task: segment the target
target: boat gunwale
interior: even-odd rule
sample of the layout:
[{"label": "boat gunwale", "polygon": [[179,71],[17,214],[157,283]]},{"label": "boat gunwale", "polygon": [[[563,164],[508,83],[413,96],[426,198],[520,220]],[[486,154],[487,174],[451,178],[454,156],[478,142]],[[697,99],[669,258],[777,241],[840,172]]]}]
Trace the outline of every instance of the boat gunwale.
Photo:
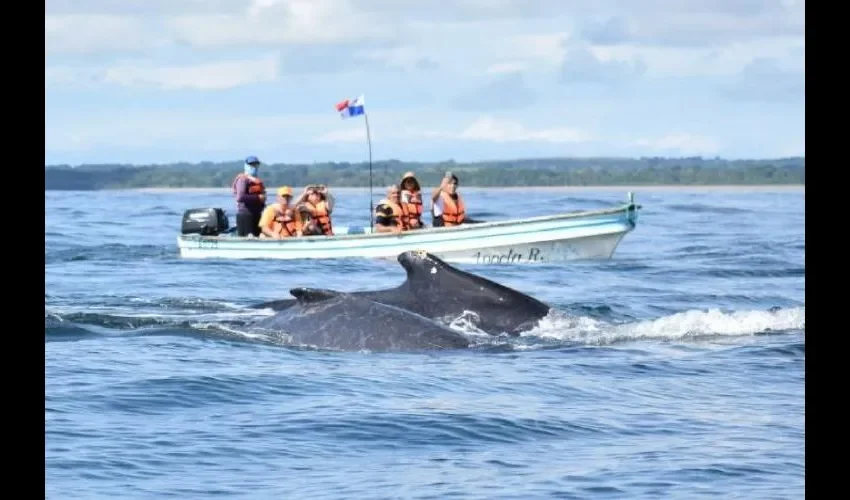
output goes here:
[{"label": "boat gunwale", "polygon": [[[643,207],[634,203],[625,203],[619,206],[592,210],[580,210],[547,215],[484,222],[446,227],[428,227],[412,231],[405,231],[400,233],[384,232],[371,232],[338,234],[331,236],[318,235],[304,236],[297,238],[298,241],[343,241],[355,239],[386,237],[408,238],[421,235],[453,233],[508,226],[527,223],[534,223],[585,218],[590,218],[621,213],[626,214],[632,211],[636,211]],[[202,235],[195,234],[178,234],[178,240],[184,242],[211,241],[209,240],[233,242],[248,241],[254,243],[264,242],[280,244],[288,241],[268,238],[260,238],[242,237],[227,235]]]}]

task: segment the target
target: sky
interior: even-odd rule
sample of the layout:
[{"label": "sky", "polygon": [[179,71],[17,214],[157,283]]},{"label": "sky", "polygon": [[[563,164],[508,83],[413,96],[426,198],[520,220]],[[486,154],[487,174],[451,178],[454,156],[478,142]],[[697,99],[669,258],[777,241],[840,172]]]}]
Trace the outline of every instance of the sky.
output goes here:
[{"label": "sky", "polygon": [[537,157],[639,156],[753,158],[773,158],[805,155],[805,1],[797,0],[328,0],[45,0],[45,164],[118,163],[136,164],[238,160],[254,154],[266,163],[359,162],[369,159],[365,117],[341,119],[335,103],[364,95],[374,160],[471,161]]}]

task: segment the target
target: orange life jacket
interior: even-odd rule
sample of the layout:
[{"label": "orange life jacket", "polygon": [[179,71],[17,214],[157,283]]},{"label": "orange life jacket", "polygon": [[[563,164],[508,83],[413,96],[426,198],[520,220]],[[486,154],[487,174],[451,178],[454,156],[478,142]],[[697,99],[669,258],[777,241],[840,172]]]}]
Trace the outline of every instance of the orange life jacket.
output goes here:
[{"label": "orange life jacket", "polygon": [[447,193],[443,191],[440,195],[443,202],[442,218],[445,226],[453,226],[461,224],[465,217],[465,208],[464,203],[460,194],[456,193],[457,197],[456,201]]},{"label": "orange life jacket", "polygon": [[392,211],[392,215],[389,216],[392,224],[397,226],[403,230],[407,229],[405,213],[402,205],[397,204],[392,202],[387,199],[381,199],[376,206],[376,215],[386,216],[386,214],[377,210],[383,206],[389,207]]},{"label": "orange life jacket", "polygon": [[266,190],[264,184],[259,178],[247,175],[243,172],[236,175],[232,183],[232,191],[235,196],[236,192],[236,185],[238,181],[242,178],[247,178],[249,182],[248,181],[247,192],[249,194],[263,194]]},{"label": "orange life jacket", "polygon": [[308,201],[304,204],[310,208],[310,215],[318,224],[322,231],[322,234],[332,236],[333,234],[332,225],[326,201],[319,201],[315,206]]},{"label": "orange life jacket", "polygon": [[421,193],[418,191],[410,191],[406,190],[402,193],[409,193],[409,201],[406,203],[402,203],[400,206],[406,227],[411,228],[418,228],[422,227],[421,215],[423,210],[423,206],[421,198]]},{"label": "orange life jacket", "polygon": [[272,230],[275,234],[292,237],[297,235],[297,231],[299,227],[294,211],[291,207],[281,210],[280,204],[276,203],[274,206],[275,214],[272,225]]}]

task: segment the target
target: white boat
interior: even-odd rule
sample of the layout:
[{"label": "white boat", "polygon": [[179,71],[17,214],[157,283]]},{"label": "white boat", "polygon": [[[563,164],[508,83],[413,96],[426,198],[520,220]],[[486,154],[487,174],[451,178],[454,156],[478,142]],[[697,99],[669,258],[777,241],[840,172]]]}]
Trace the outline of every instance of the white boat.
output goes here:
[{"label": "white boat", "polygon": [[583,259],[610,259],[623,237],[636,228],[640,205],[635,205],[633,193],[629,193],[628,203],[607,209],[580,211],[518,219],[467,224],[451,227],[430,227],[396,234],[372,232],[369,227],[354,226],[334,228],[335,236],[305,236],[278,240],[252,237],[239,237],[228,233],[214,235],[180,234],[177,238],[180,257],[190,259],[345,259],[350,258],[395,259],[399,253],[410,250],[425,250],[448,262],[459,263],[508,265],[562,262]]}]

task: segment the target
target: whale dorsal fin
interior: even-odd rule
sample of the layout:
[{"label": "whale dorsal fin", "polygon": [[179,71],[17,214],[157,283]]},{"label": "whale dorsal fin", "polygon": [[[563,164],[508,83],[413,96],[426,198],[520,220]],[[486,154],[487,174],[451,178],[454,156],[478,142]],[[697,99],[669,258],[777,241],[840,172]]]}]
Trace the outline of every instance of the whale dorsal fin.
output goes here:
[{"label": "whale dorsal fin", "polygon": [[290,294],[294,296],[298,301],[307,303],[324,301],[335,297],[341,295],[341,292],[333,291],[335,290],[300,287],[298,288],[294,288],[290,290]]}]

